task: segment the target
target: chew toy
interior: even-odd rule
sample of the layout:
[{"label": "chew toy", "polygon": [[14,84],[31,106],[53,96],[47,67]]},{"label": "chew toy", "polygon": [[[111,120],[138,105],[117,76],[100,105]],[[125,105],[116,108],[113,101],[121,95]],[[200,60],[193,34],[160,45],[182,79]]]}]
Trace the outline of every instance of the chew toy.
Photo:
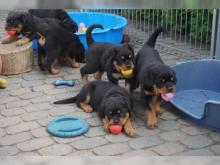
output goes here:
[{"label": "chew toy", "polygon": [[72,80],[56,80],[52,83],[56,86],[66,85],[69,86],[74,86],[78,84],[76,81]]},{"label": "chew toy", "polygon": [[122,75],[126,78],[131,78],[133,75],[133,69],[129,69],[127,70],[121,70]]},{"label": "chew toy", "polygon": [[16,34],[16,30],[6,30],[7,34],[11,37],[15,35]]},{"label": "chew toy", "polygon": [[0,88],[6,88],[8,83],[7,80],[3,79],[0,78]]},{"label": "chew toy", "polygon": [[80,24],[79,22],[78,31],[81,32],[86,32],[86,30],[87,30],[85,25],[82,21]]},{"label": "chew toy", "polygon": [[122,129],[122,126],[120,125],[111,125],[109,128],[109,129],[111,133],[116,135],[121,133]]},{"label": "chew toy", "polygon": [[81,31],[85,33],[87,29],[86,27],[83,27]]},{"label": "chew toy", "polygon": [[166,102],[167,100],[167,102],[172,100],[174,96],[174,93],[168,93],[166,94],[161,94],[161,96]]}]

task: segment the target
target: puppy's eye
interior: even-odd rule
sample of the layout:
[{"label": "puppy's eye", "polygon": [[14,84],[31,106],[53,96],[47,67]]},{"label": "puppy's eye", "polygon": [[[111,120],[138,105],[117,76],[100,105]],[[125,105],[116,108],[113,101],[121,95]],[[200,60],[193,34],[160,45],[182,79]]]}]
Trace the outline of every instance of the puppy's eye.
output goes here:
[{"label": "puppy's eye", "polygon": [[131,55],[128,56],[131,60],[132,56]]},{"label": "puppy's eye", "polygon": [[120,114],[121,111],[119,110],[116,112]]},{"label": "puppy's eye", "polygon": [[164,83],[167,81],[164,79],[162,79],[161,82]]},{"label": "puppy's eye", "polygon": [[123,56],[120,58],[123,60],[126,58]]},{"label": "puppy's eye", "polygon": [[109,113],[112,114],[112,112]]},{"label": "puppy's eye", "polygon": [[174,77],[171,77],[171,81],[174,81]]}]

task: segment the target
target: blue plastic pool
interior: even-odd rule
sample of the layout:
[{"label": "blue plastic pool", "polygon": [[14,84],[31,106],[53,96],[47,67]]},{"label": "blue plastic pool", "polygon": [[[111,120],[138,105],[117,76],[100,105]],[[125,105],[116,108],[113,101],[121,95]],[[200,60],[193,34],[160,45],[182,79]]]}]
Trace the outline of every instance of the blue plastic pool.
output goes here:
[{"label": "blue plastic pool", "polygon": [[174,68],[177,77],[176,92],[175,96],[171,103],[176,107],[187,117],[197,123],[205,127],[216,131],[220,131],[220,60],[212,60],[206,59],[208,60],[198,60],[181,63],[177,64]]},{"label": "blue plastic pool", "polygon": [[[121,42],[124,28],[127,24],[127,20],[123,17],[113,14],[100,13],[90,12],[68,12],[69,16],[79,25],[79,23],[83,22],[86,25],[87,29],[90,25],[95,24],[100,24],[104,27],[103,31],[102,29],[94,29],[92,35],[95,41],[100,42],[108,42],[116,44],[118,44]],[[87,50],[87,46],[85,37],[85,33],[79,32],[75,33],[79,36],[81,41]]]},{"label": "blue plastic pool", "polygon": [[[86,25],[87,29],[90,25],[95,24],[100,24],[105,28],[103,29],[94,29],[92,33],[92,35],[95,41],[100,42],[109,42],[114,44],[118,44],[121,42],[123,34],[124,27],[127,25],[127,19],[126,19],[123,17],[113,14],[100,13],[92,12],[68,12],[69,16],[79,25],[79,23],[83,22]],[[87,46],[85,37],[85,33],[79,32],[75,33],[78,35],[85,48],[86,50],[87,48]],[[37,46],[36,41],[33,41],[33,46],[34,50],[37,50]]]}]

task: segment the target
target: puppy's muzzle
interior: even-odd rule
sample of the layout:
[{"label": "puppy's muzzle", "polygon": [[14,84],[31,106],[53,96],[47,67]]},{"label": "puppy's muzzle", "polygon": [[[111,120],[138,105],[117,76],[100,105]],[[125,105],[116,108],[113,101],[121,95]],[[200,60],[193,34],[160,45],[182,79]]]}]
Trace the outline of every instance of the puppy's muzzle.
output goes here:
[{"label": "puppy's muzzle", "polygon": [[175,88],[174,85],[166,85],[167,91],[171,93],[174,93],[175,92]]},{"label": "puppy's muzzle", "polygon": [[113,118],[113,123],[115,124],[119,124],[120,120],[121,119],[115,118]]},{"label": "puppy's muzzle", "polygon": [[133,63],[131,62],[123,64],[123,66],[124,70],[133,69],[134,67]]}]

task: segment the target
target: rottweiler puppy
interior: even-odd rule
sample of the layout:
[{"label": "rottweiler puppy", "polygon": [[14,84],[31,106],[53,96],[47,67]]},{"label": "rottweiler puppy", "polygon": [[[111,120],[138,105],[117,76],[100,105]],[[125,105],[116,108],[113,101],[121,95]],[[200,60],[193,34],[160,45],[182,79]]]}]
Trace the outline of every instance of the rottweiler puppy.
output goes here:
[{"label": "rottweiler puppy", "polygon": [[71,98],[59,101],[54,102],[54,104],[61,104],[76,103],[78,107],[79,107],[85,112],[90,113],[94,111],[98,112],[99,116],[103,123],[105,131],[109,132],[109,127],[112,125],[121,125],[123,128],[125,133],[129,136],[134,136],[135,134],[134,128],[132,127],[131,118],[130,120],[131,115],[132,105],[131,99],[129,93],[124,89],[116,85],[109,82],[99,81],[94,81],[86,84],[76,96]]},{"label": "rottweiler puppy", "polygon": [[17,31],[15,35],[6,39],[2,41],[3,45],[9,43],[17,39],[20,34],[23,35],[21,39],[16,42],[16,46],[21,46],[33,40],[33,39],[37,39],[39,44],[38,49],[39,47],[38,54],[38,63],[41,70],[47,69],[50,73],[54,74],[58,74],[59,70],[54,68],[53,65],[57,58],[60,62],[67,58],[72,67],[79,67],[79,62],[84,62],[84,48],[83,44],[79,40],[78,36],[68,31],[62,27],[57,19],[47,18],[41,18],[37,17],[25,12],[10,12],[7,17],[5,29],[8,30],[12,30]]},{"label": "rottweiler puppy", "polygon": [[85,56],[86,56],[86,65],[81,68],[80,70],[82,78],[83,83],[87,83],[88,81],[88,74],[94,74],[94,78],[97,80],[101,80],[102,75],[105,71],[107,72],[107,76],[110,82],[117,84],[119,79],[124,79],[126,80],[126,84],[129,84],[130,78],[132,77],[132,73],[130,77],[126,77],[122,75],[122,71],[130,70],[134,68],[133,62],[134,60],[134,51],[132,47],[132,46],[127,43],[126,43],[119,45],[115,45],[110,43],[104,42],[95,42],[92,37],[91,34],[92,30],[96,28],[100,28],[103,29],[102,25],[96,24],[94,24],[89,27],[86,33],[86,38],[88,46],[88,50]]},{"label": "rottweiler puppy", "polygon": [[142,48],[137,54],[135,58],[135,85],[134,89],[140,86],[142,102],[143,104],[146,116],[148,128],[152,129],[156,127],[157,121],[157,116],[159,115],[160,111],[160,105],[161,97],[162,95],[166,95],[168,93],[174,93],[175,91],[176,78],[175,73],[173,69],[167,65],[164,64],[158,52],[154,49],[156,40],[158,36],[161,32],[165,32],[165,29],[161,28],[158,28],[150,37],[148,41],[146,42]]},{"label": "rottweiler puppy", "polygon": [[70,32],[74,33],[78,31],[78,27],[75,21],[70,18],[70,17],[65,10],[61,9],[31,9],[27,11],[29,12],[27,13],[29,13],[35,16],[42,18],[53,18],[57,19],[61,21],[61,25]]}]

